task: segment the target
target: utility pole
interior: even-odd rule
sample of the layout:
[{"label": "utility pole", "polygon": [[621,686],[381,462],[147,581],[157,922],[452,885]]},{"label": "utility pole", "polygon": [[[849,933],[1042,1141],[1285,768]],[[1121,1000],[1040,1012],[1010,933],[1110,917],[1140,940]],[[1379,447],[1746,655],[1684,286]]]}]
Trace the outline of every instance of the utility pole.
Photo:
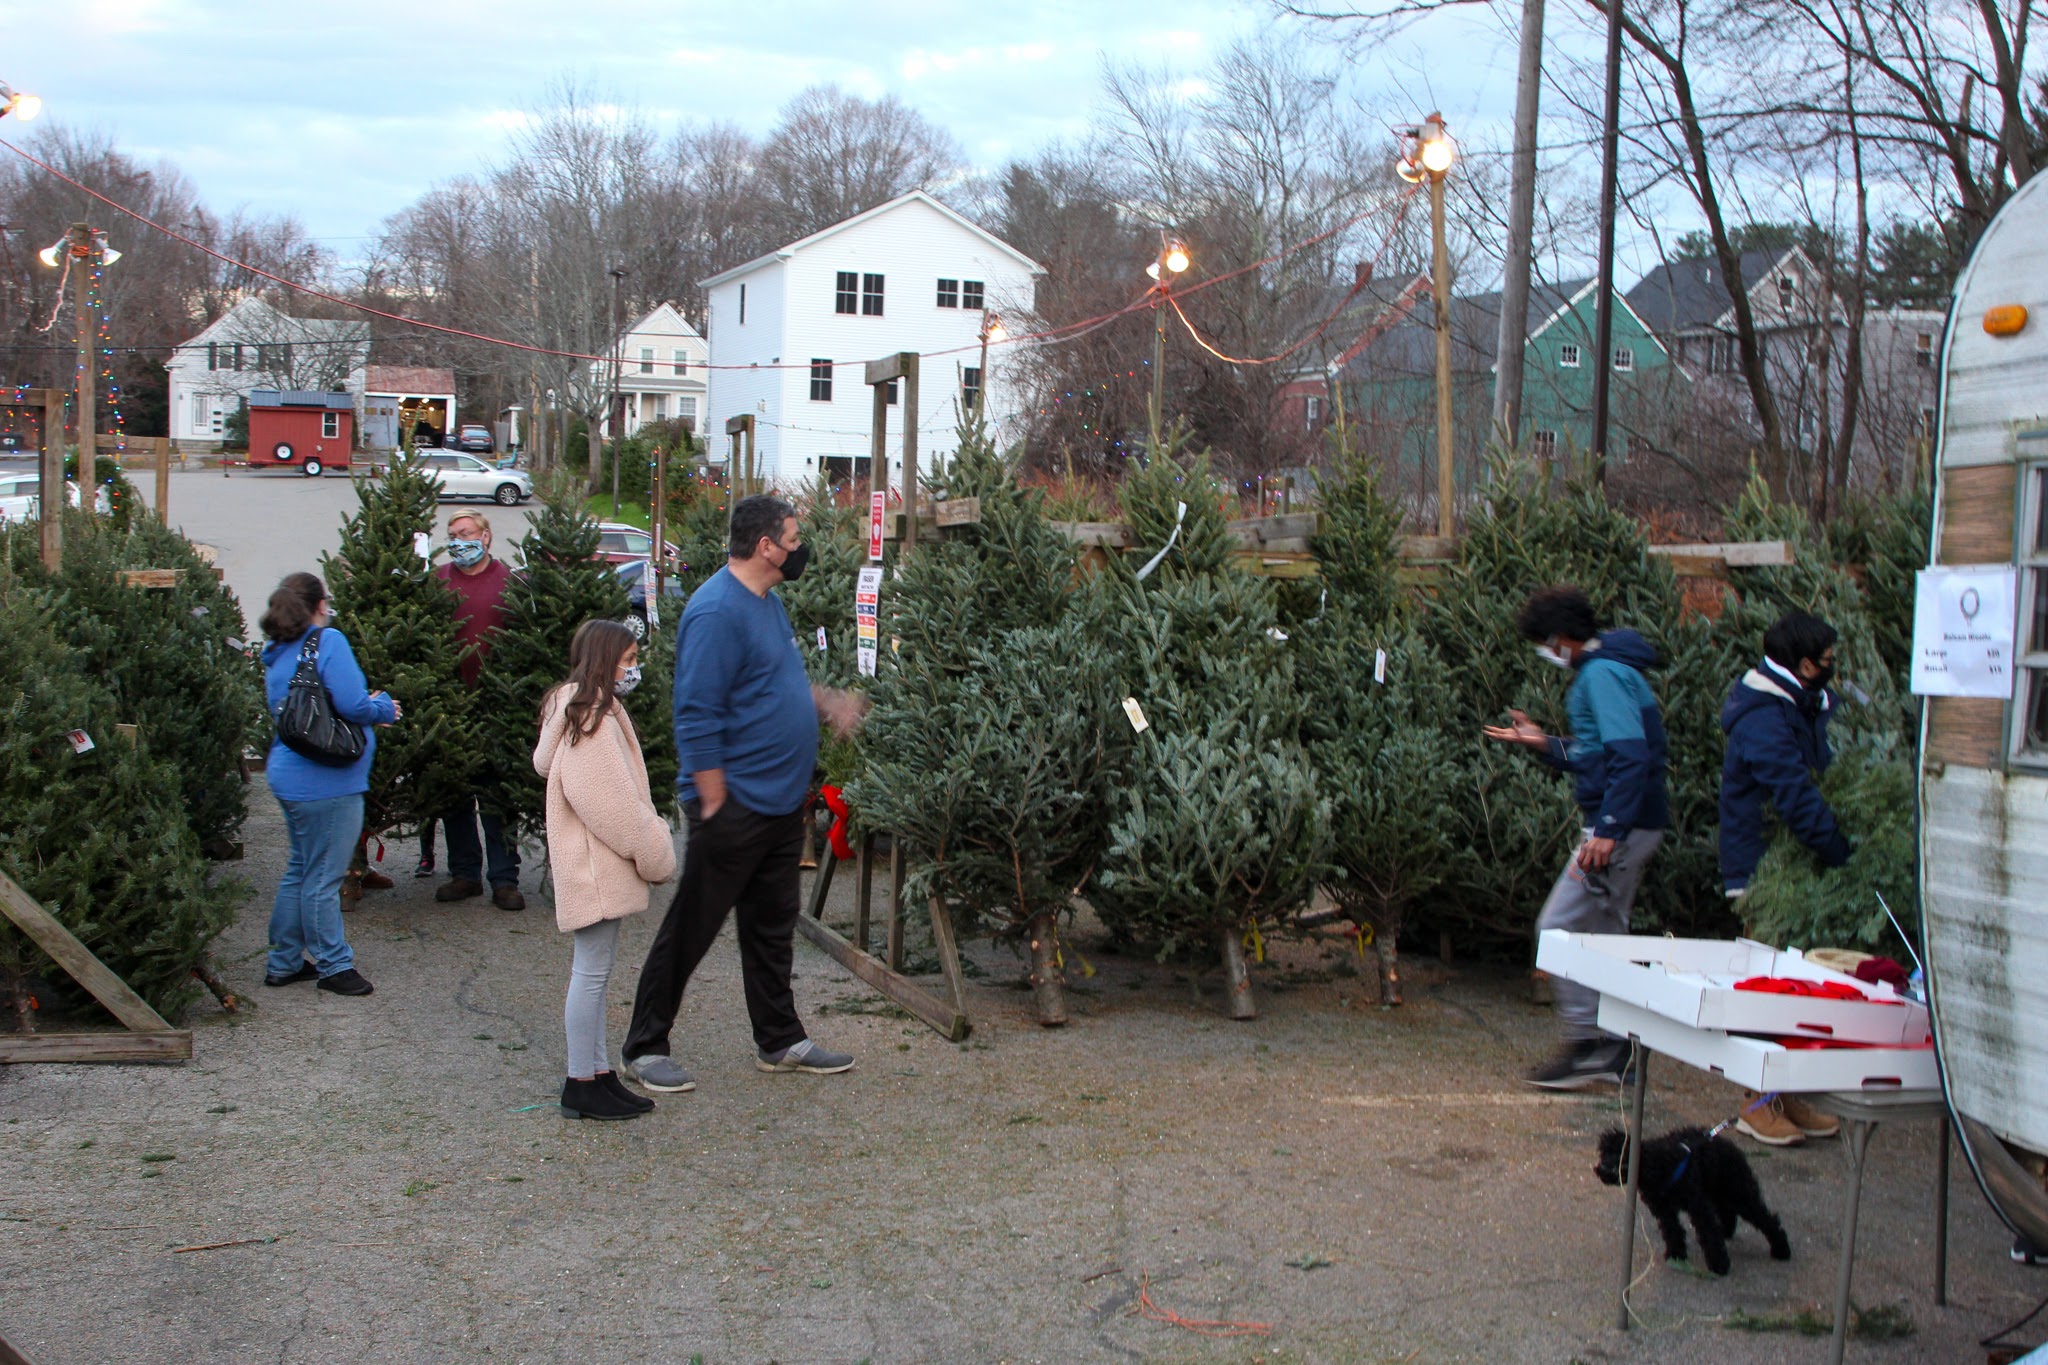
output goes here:
[{"label": "utility pole", "polygon": [[1607,0],[1606,85],[1602,137],[1602,168],[1599,216],[1598,292],[1594,346],[1593,428],[1590,445],[1595,483],[1604,484],[1607,464],[1612,356],[1614,269],[1618,167],[1618,129],[1621,73],[1622,0]]},{"label": "utility pole", "polygon": [[1155,335],[1152,362],[1152,387],[1149,417],[1151,442],[1155,451],[1161,446],[1163,427],[1163,381],[1166,311],[1170,304],[1170,276],[1185,272],[1192,262],[1187,249],[1179,240],[1162,236],[1158,258],[1147,267],[1147,273],[1154,281]]},{"label": "utility pole", "polygon": [[1545,0],[1523,0],[1516,114],[1505,266],[1496,356],[1496,376],[1492,418],[1511,446],[1519,441],[1530,282]]},{"label": "utility pole", "polygon": [[609,270],[614,286],[613,317],[615,338],[608,413],[612,431],[612,516],[618,518],[620,503],[620,462],[619,449],[624,437],[624,404],[622,391],[624,338],[623,329],[623,281],[627,272],[621,265]]},{"label": "utility pole", "polygon": [[92,360],[94,330],[89,298],[90,278],[100,250],[87,223],[77,223],[70,229],[68,247],[72,260],[75,289],[76,342],[78,351],[75,418],[79,456],[79,483],[82,505],[90,510],[93,496],[85,490],[95,486],[96,444],[95,419],[96,394]]}]

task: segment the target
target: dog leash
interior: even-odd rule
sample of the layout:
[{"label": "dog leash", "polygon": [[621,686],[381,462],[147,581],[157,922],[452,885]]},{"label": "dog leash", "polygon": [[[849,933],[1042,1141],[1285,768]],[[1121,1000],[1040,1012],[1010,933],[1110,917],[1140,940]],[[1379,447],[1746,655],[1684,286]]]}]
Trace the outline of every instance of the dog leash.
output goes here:
[{"label": "dog leash", "polygon": [[[1778,1092],[1766,1092],[1732,1116],[1722,1121],[1707,1132],[1701,1146],[1711,1142],[1725,1130],[1750,1113],[1778,1098]],[[1680,1146],[1684,1154],[1665,1186],[1666,1191],[1675,1187],[1682,1178],[1696,1149],[1687,1146],[1681,1141]]]}]

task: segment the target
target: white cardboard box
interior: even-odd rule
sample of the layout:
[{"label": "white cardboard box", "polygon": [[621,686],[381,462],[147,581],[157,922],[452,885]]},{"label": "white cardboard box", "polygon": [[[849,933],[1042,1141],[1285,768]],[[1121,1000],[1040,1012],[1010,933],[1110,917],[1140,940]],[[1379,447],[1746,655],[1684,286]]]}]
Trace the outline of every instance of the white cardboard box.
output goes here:
[{"label": "white cardboard box", "polygon": [[[1798,950],[1778,950],[1757,942],[1582,934],[1550,929],[1540,936],[1538,966],[1547,972],[1692,1028],[1774,1036],[1805,1037],[1888,1046],[1914,1046],[1932,1037],[1925,1006],[1897,995],[1890,987],[1863,982],[1806,960]],[[1756,975],[1847,983],[1868,995],[1869,1001],[1850,1001],[1734,990],[1736,982]]]},{"label": "white cardboard box", "polygon": [[1613,997],[1602,997],[1598,1018],[1599,1027],[1615,1035],[1638,1038],[1646,1048],[1720,1075],[1737,1084],[1758,1092],[1940,1092],[1941,1082],[1935,1051],[1930,1047],[1910,1048],[1859,1047],[1793,1050],[1769,1040],[1692,1027]]}]

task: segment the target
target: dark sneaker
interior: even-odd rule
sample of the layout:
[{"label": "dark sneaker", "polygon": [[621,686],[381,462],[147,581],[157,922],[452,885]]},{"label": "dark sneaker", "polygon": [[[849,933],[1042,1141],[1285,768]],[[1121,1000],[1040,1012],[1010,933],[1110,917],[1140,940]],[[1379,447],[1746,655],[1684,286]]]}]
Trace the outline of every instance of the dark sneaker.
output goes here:
[{"label": "dark sneaker", "polygon": [[305,981],[317,979],[318,972],[312,963],[303,961],[296,971],[285,974],[266,973],[264,984],[268,987],[281,987]]},{"label": "dark sneaker", "polygon": [[818,1074],[835,1074],[850,1070],[854,1064],[853,1056],[828,1051],[806,1038],[787,1048],[757,1055],[757,1069],[764,1072],[808,1072]]},{"label": "dark sneaker", "polygon": [[413,874],[415,879],[424,879],[431,878],[435,872],[435,860],[430,857],[422,857],[417,864]]},{"label": "dark sneaker", "polygon": [[680,1093],[692,1090],[697,1086],[694,1078],[666,1055],[650,1054],[625,1062],[626,1073],[646,1089],[668,1093]]},{"label": "dark sneaker", "polygon": [[484,888],[481,882],[467,878],[451,878],[435,891],[435,901],[445,903],[465,900],[483,894]]},{"label": "dark sneaker", "polygon": [[498,885],[493,888],[491,897],[493,905],[502,911],[522,911],[526,906],[525,898],[515,884],[507,883]]},{"label": "dark sneaker", "polygon": [[2048,1262],[2048,1254],[2036,1247],[2026,1237],[2022,1236],[2015,1239],[2010,1252],[2010,1258],[2014,1263],[2030,1266],[2038,1266]]},{"label": "dark sneaker", "polygon": [[611,1090],[596,1079],[579,1080],[571,1078],[565,1080],[560,1102],[563,1113],[569,1118],[603,1120],[625,1120],[635,1118],[645,1111],[627,1100],[613,1094]]},{"label": "dark sneaker", "polygon": [[347,996],[367,996],[373,993],[374,986],[354,968],[347,968],[332,974],[320,977],[317,983],[319,989]]},{"label": "dark sneaker", "polygon": [[1627,1061],[1625,1043],[1618,1054],[1616,1044],[1610,1040],[1591,1039],[1567,1043],[1552,1059],[1527,1074],[1527,1082],[1540,1088],[1559,1090],[1576,1090],[1592,1084],[1619,1083],[1621,1066]]},{"label": "dark sneaker", "polygon": [[598,1074],[595,1078],[597,1082],[604,1086],[615,1096],[623,1100],[643,1113],[655,1108],[655,1101],[637,1094],[625,1087],[616,1072],[606,1071]]}]

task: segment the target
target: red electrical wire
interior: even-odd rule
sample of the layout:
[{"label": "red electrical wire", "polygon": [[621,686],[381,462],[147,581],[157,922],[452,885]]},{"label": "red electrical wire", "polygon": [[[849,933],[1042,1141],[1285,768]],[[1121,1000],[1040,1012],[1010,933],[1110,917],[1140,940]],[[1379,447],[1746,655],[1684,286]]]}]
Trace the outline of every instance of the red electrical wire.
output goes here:
[{"label": "red electrical wire", "polygon": [[1170,305],[1194,341],[1207,352],[1228,363],[1249,366],[1263,366],[1273,364],[1292,355],[1323,335],[1363,289],[1383,258],[1414,199],[1415,191],[1413,186],[1402,198],[1394,220],[1369,265],[1365,278],[1357,279],[1329,315],[1309,333],[1274,355],[1255,358],[1231,356],[1218,349],[1202,336],[1180,306],[1179,299],[1171,292],[1161,291],[1165,302]]}]

